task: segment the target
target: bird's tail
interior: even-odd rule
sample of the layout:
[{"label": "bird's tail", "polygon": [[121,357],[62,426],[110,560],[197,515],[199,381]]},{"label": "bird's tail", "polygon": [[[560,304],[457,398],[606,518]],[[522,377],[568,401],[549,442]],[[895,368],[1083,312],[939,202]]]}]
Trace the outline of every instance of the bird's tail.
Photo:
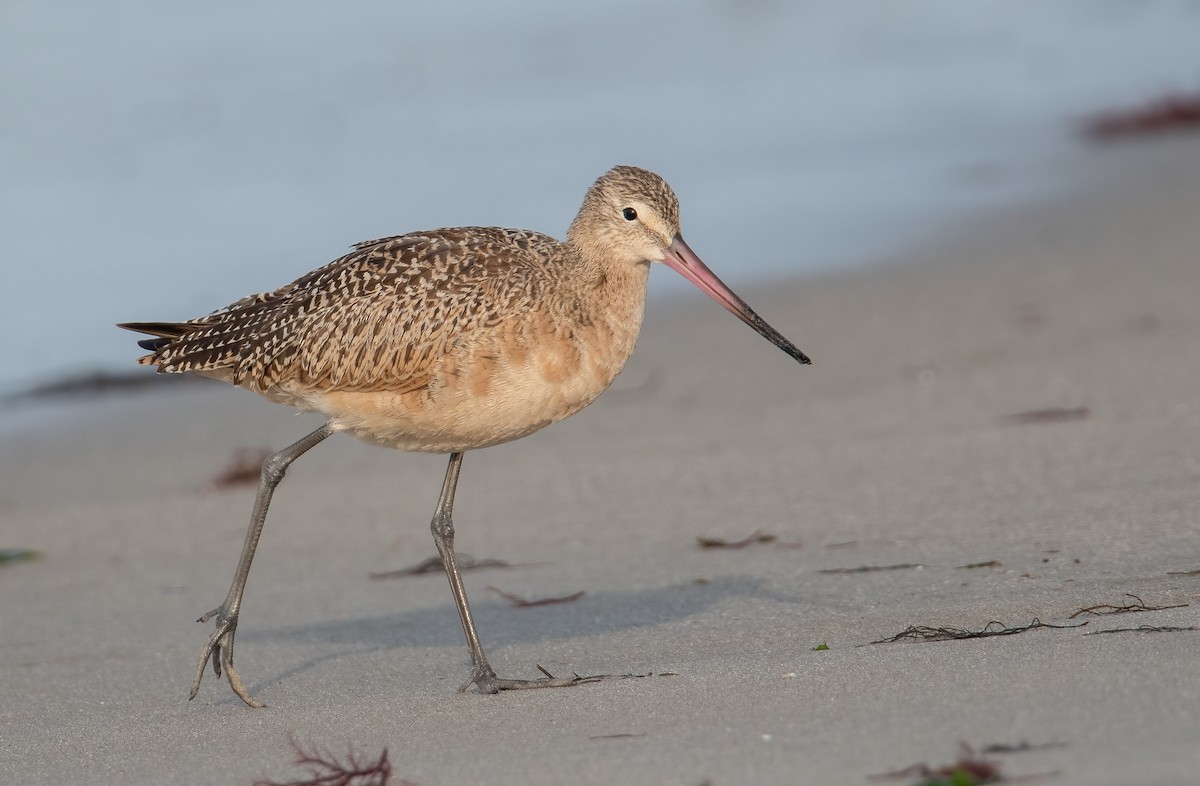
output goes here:
[{"label": "bird's tail", "polygon": [[146,334],[155,337],[150,339],[138,340],[138,345],[144,349],[155,352],[164,347],[191,330],[192,326],[185,323],[155,322],[133,322],[129,323],[118,323],[117,327],[135,332]]}]

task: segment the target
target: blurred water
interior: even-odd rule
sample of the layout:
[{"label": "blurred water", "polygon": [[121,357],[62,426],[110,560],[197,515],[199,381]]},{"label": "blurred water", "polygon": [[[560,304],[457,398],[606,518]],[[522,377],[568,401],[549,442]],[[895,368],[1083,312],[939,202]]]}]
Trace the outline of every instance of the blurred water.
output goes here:
[{"label": "blurred water", "polygon": [[[1200,78],[1200,4],[1183,0],[1059,0],[1055,3],[945,0],[892,3],[735,0],[569,4],[537,0],[424,4],[206,1],[186,4],[141,0],[6,2],[0,5],[0,264],[5,308],[0,309],[0,390],[73,370],[128,367],[138,352],[116,320],[191,318],[248,293],[272,288],[342,253],[352,241],[434,226],[481,223],[532,227],[561,236],[589,182],[614,163],[639,164],[663,173],[681,196],[688,242],[734,287],[756,277],[796,275],[875,259],[982,211],[1069,185],[1074,165],[1072,126],[1084,112],[1196,86]],[[652,288],[671,292],[670,276],[658,272]]]}]

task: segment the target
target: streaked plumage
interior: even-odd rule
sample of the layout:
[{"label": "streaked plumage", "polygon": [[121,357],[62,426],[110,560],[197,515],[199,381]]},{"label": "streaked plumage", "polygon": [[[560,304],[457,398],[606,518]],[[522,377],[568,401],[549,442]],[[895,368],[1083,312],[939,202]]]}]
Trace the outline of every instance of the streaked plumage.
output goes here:
[{"label": "streaked plumage", "polygon": [[724,286],[687,247],[679,233],[679,205],[674,193],[658,175],[632,167],[615,167],[591,186],[564,242],[527,230],[473,227],[438,229],[359,243],[348,254],[272,292],[249,296],[206,316],[180,323],[128,323],[120,326],[157,337],[138,342],[152,352],[138,361],[166,373],[192,373],[224,380],[277,401],[328,415],[327,425],[267,460],[241,564],[225,603],[201,619],[218,618],[200,663],[227,670],[232,687],[247,703],[256,706],[232,670],[232,646],[245,580],[272,492],[290,462],[335,431],[346,431],[365,441],[402,450],[453,453],[433,527],[473,655],[472,682],[486,691],[572,682],[500,680],[492,672],[478,642],[453,557],[450,510],[462,452],[519,438],[581,410],[609,386],[633,351],[641,325],[649,266],[658,260],[667,263],[802,364],[809,360]]}]

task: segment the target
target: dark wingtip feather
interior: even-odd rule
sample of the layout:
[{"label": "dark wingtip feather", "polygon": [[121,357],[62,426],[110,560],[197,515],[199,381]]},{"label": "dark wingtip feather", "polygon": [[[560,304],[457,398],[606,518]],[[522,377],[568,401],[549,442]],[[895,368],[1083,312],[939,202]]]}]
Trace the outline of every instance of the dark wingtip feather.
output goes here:
[{"label": "dark wingtip feather", "polygon": [[156,351],[171,343],[172,339],[168,338],[152,338],[152,339],[138,340],[138,346],[146,350],[152,351]]},{"label": "dark wingtip feather", "polygon": [[153,336],[153,338],[139,340],[138,345],[142,348],[152,351],[156,351],[164,347],[187,332],[189,326],[185,323],[151,322],[133,322],[129,323],[118,323],[116,327]]},{"label": "dark wingtip feather", "polygon": [[159,337],[177,338],[187,332],[192,327],[187,323],[165,322],[132,322],[128,323],[119,323],[115,326],[123,329]]}]

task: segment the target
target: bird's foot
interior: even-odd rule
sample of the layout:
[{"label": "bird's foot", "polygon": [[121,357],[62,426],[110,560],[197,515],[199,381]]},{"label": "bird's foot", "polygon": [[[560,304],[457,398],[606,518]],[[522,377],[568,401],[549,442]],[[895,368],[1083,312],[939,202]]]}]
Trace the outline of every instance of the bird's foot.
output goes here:
[{"label": "bird's foot", "polygon": [[489,665],[485,663],[474,667],[470,678],[459,688],[459,692],[464,692],[474,684],[482,694],[493,694],[507,690],[566,687],[603,680],[607,675],[582,676],[577,674],[567,678],[555,677],[540,665],[536,666],[546,677],[534,680],[523,680],[499,678]]},{"label": "bird's foot", "polygon": [[223,670],[233,692],[251,708],[262,708],[264,704],[250,696],[241,679],[233,667],[233,657],[234,643],[238,615],[236,611],[231,613],[226,610],[226,604],[208,612],[196,621],[206,623],[212,619],[216,618],[216,627],[206,643],[197,667],[196,674],[188,700],[194,699],[198,693],[205,668],[210,661],[215,675],[220,678]]}]

